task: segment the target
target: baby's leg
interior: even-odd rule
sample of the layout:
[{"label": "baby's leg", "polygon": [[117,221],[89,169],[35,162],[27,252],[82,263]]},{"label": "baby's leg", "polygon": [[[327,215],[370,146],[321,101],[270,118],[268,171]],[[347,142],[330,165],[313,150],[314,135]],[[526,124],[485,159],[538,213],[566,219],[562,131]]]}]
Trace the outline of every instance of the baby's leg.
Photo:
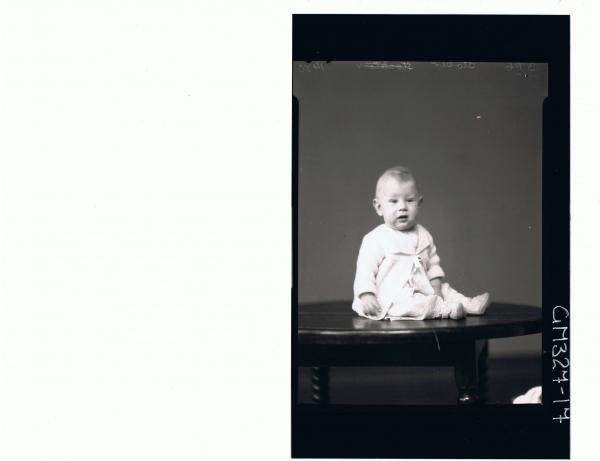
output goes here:
[{"label": "baby's leg", "polygon": [[401,320],[422,320],[428,317],[429,313],[434,309],[435,299],[422,299],[419,297],[414,295],[411,290],[402,290],[392,303],[387,315],[390,319]]},{"label": "baby's leg", "polygon": [[447,283],[443,283],[441,289],[441,293],[444,300],[448,302],[459,302],[464,306],[465,312],[469,315],[483,315],[489,305],[490,301],[489,293],[485,293],[471,298],[465,296],[454,289]]},{"label": "baby's leg", "polygon": [[387,313],[390,320],[420,320],[442,318],[450,318],[458,320],[465,317],[465,313],[462,304],[455,302],[445,302],[441,297],[434,295],[424,295],[420,293],[415,293],[409,302],[395,302]]},{"label": "baby's leg", "polygon": [[425,319],[445,318],[449,318],[457,320],[464,318],[466,314],[461,303],[456,301],[444,301],[440,296],[432,295],[424,295],[420,293],[415,293],[414,296],[415,300],[415,304],[427,306],[425,314]]}]

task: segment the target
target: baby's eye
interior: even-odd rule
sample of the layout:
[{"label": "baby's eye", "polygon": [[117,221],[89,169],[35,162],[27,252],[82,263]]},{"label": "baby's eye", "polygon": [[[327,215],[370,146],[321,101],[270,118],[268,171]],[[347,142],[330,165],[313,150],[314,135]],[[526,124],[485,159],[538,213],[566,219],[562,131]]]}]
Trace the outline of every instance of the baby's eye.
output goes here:
[{"label": "baby's eye", "polygon": [[409,202],[414,202],[415,199],[413,198],[409,198],[408,197],[407,202],[411,203]]},{"label": "baby's eye", "polygon": [[398,201],[395,199],[390,199],[389,202],[391,203],[395,203]]}]

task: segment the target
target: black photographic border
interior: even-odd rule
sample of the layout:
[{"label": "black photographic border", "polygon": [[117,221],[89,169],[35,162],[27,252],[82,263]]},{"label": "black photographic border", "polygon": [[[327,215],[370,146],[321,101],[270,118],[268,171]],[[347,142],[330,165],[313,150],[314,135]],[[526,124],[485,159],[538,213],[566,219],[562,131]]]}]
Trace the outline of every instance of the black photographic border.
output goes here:
[{"label": "black photographic border", "polygon": [[516,15],[293,15],[293,61],[386,61],[531,62],[548,64],[548,96],[544,102],[543,117],[542,200],[542,223],[543,405],[488,405],[467,407],[425,406],[302,405],[297,403],[297,355],[298,266],[298,100],[293,99],[292,163],[293,271],[291,340],[292,356],[292,422],[292,456],[304,458],[529,458],[566,459],[570,453],[569,367],[570,253],[570,16]]}]

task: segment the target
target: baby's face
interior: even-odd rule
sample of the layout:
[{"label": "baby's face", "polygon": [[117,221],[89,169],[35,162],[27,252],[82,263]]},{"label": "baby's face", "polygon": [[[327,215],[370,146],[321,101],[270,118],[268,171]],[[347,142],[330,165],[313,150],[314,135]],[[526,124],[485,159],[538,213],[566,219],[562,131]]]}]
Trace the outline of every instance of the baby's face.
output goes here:
[{"label": "baby's face", "polygon": [[382,216],[386,225],[396,230],[403,231],[410,230],[415,226],[420,204],[422,199],[413,181],[409,181],[403,182],[393,177],[388,177],[380,187],[377,196],[373,202],[374,207],[378,215]]}]

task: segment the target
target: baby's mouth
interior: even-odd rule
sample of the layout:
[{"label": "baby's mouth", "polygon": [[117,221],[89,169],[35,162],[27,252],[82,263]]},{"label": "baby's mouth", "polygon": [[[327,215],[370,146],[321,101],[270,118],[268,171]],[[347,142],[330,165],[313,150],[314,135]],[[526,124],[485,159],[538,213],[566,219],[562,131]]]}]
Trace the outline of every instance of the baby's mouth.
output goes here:
[{"label": "baby's mouth", "polygon": [[406,221],[408,220],[408,216],[404,215],[403,216],[399,216],[397,219],[400,221]]}]

